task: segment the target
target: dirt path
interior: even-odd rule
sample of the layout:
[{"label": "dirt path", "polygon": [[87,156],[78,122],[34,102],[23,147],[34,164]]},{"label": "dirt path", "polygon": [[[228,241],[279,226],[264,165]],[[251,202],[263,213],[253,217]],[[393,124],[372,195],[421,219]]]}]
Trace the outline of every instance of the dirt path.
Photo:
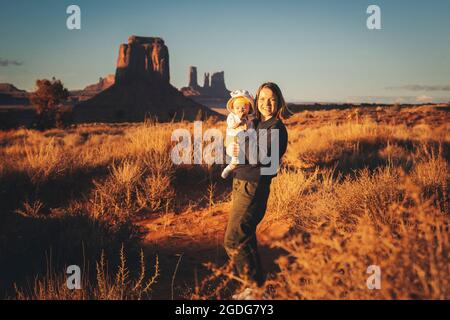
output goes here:
[{"label": "dirt path", "polygon": [[[160,265],[160,276],[153,288],[152,299],[187,299],[193,291],[196,283],[200,283],[209,272],[202,264],[209,262],[221,267],[228,259],[223,246],[223,239],[231,203],[220,203],[214,207],[196,211],[187,211],[180,214],[168,213],[139,223],[148,229],[148,233],[145,238],[146,254],[154,257],[157,253]],[[267,226],[262,225],[257,231],[261,259],[265,270],[270,273],[278,272],[274,260],[284,252],[279,249],[270,248],[269,244],[271,237],[267,235]]]}]

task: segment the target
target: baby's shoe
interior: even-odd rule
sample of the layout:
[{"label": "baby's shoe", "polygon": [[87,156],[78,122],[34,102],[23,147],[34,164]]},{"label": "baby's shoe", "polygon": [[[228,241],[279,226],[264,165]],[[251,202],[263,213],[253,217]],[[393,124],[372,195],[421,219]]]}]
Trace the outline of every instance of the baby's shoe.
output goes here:
[{"label": "baby's shoe", "polygon": [[227,166],[222,172],[221,176],[224,180],[225,179],[229,176],[232,171],[232,168],[229,166]]}]

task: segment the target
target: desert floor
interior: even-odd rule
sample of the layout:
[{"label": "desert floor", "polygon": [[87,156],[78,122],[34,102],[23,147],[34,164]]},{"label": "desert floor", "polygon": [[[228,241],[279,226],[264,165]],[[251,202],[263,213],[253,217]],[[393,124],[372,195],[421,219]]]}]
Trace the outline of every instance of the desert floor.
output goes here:
[{"label": "desert floor", "polygon": [[[4,276],[0,280],[1,297],[15,299],[229,299],[235,291],[252,284],[233,273],[222,245],[231,202],[231,181],[219,178],[223,165],[175,165],[170,158],[172,147],[171,134],[177,128],[187,128],[192,134],[193,124],[188,122],[166,123],[147,123],[133,124],[93,124],[43,131],[17,129],[0,132],[0,270]],[[448,299],[450,274],[448,265],[449,163],[450,156],[449,105],[409,107],[373,107],[336,110],[301,111],[286,120],[290,143],[279,174],[272,183],[267,213],[257,230],[261,258],[268,276],[265,287],[256,289],[258,297],[273,299]],[[65,282],[67,265],[80,265],[83,271],[82,290],[68,290]],[[372,265],[379,266],[382,273],[382,287],[378,290],[367,289],[367,268]],[[203,129],[216,128],[225,133],[225,123],[212,119],[202,123]]]}]

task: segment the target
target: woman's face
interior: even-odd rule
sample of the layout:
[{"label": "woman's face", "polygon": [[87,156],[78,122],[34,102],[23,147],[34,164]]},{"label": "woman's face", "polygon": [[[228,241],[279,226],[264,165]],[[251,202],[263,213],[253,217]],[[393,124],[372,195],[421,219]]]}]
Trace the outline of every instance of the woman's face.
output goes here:
[{"label": "woman's face", "polygon": [[270,88],[263,88],[259,93],[258,102],[257,100],[258,108],[258,109],[262,116],[262,120],[267,120],[273,117],[276,112],[277,99],[273,92]]}]

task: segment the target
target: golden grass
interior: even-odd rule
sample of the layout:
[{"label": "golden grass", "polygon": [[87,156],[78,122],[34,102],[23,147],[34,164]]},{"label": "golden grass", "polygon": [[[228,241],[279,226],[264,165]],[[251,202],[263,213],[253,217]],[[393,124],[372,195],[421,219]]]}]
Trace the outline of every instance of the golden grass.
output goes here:
[{"label": "golden grass", "polygon": [[[450,275],[448,267],[449,161],[449,122],[442,119],[442,111],[431,108],[397,111],[398,118],[417,120],[399,123],[393,110],[375,109],[366,115],[363,111],[304,111],[287,120],[289,144],[281,172],[273,181],[266,216],[259,228],[273,246],[284,249],[287,254],[278,259],[279,272],[270,275],[266,285],[258,294],[275,299],[447,299]],[[85,125],[62,130],[55,129],[42,132],[20,129],[0,133],[0,181],[2,188],[3,227],[25,223],[45,225],[42,217],[65,218],[75,216],[87,217],[88,221],[104,224],[103,232],[121,239],[129,237],[124,226],[134,225],[137,219],[169,212],[185,197],[189,200],[180,210],[188,212],[202,201],[211,213],[220,202],[216,197],[220,186],[220,166],[175,166],[170,160],[171,134],[174,129],[182,127],[192,131],[192,122],[158,124],[147,122],[140,124],[106,125]],[[141,299],[147,287],[139,275],[134,281],[129,280],[122,248],[119,258],[119,270],[114,277],[105,276],[103,256],[98,256],[96,283],[90,278],[85,291],[76,293],[65,290],[62,276],[49,275],[37,281],[31,291],[17,288],[16,298],[34,299]],[[239,279],[226,267],[211,266],[211,277],[204,279],[205,285],[193,288],[193,298],[225,297],[222,291],[232,279],[242,286],[249,285],[246,279]],[[368,290],[366,268],[373,264],[380,266],[382,274],[382,290]],[[211,121],[203,124],[204,129],[216,127],[224,133],[225,123]],[[77,233],[84,234],[77,226],[67,225],[67,241]],[[205,188],[200,195],[190,185],[204,179]],[[197,229],[207,229],[209,216],[204,215]],[[99,239],[95,252],[102,251]],[[0,259],[9,260],[6,252]],[[5,213],[16,213],[13,219]],[[13,228],[9,233],[22,232]]]},{"label": "golden grass", "polygon": [[[287,252],[276,260],[280,271],[270,275],[263,288],[258,288],[246,279],[236,278],[229,265],[220,268],[209,264],[212,274],[202,285],[204,294],[193,294],[198,298],[222,298],[228,285],[234,282],[238,288],[253,287],[256,298],[273,299],[448,299],[450,275],[448,260],[449,238],[448,222],[449,206],[448,189],[450,178],[448,167],[449,144],[448,125],[409,127],[403,125],[377,124],[371,120],[349,120],[341,124],[326,124],[317,127],[296,129],[295,117],[288,122],[295,124],[288,127],[290,142],[284,168],[272,183],[267,213],[259,228],[261,240]],[[381,290],[367,288],[367,267],[377,265],[381,270]],[[286,226],[280,229],[280,223]]]},{"label": "golden grass", "polygon": [[[194,298],[222,298],[226,287],[233,281],[238,288],[253,287],[256,298],[271,299],[448,299],[450,275],[448,263],[449,234],[448,225],[448,211],[441,210],[434,197],[425,197],[423,186],[414,183],[411,177],[398,168],[386,167],[371,173],[367,170],[361,170],[355,178],[346,178],[341,181],[324,179],[316,172],[307,180],[302,173],[285,171],[280,174],[278,182],[272,185],[268,213],[261,225],[261,238],[275,248],[282,248],[287,253],[276,260],[280,272],[270,275],[263,288],[255,287],[248,279],[236,277],[229,265],[220,268],[209,264],[212,274],[202,285],[203,295],[195,293]],[[381,290],[369,290],[366,283],[369,276],[366,272],[371,264],[381,268]],[[289,223],[289,228],[283,230],[281,235],[271,231],[281,221]],[[446,194],[441,201],[449,201]],[[279,200],[284,200],[284,206],[280,206]]]},{"label": "golden grass", "polygon": [[157,281],[160,271],[158,256],[156,256],[153,275],[148,277],[144,254],[142,249],[140,253],[139,272],[133,279],[128,268],[124,247],[122,246],[119,254],[120,260],[115,275],[108,274],[108,264],[103,251],[98,262],[96,262],[96,282],[91,282],[89,278],[84,274],[81,280],[81,288],[73,290],[69,289],[66,283],[66,278],[58,274],[48,274],[44,277],[36,278],[31,289],[24,289],[18,288],[15,284],[15,294],[17,299],[24,300],[135,300],[148,299],[151,295],[152,287]]},{"label": "golden grass", "polygon": [[[288,239],[284,239],[273,244],[286,250],[288,255],[279,259],[280,272],[266,284],[276,291],[274,298],[285,299],[447,299],[450,274],[448,267],[448,217],[429,202],[420,198],[419,191],[405,177],[406,181],[400,181],[394,188],[403,193],[403,199],[380,199],[379,204],[370,202],[371,209],[363,202],[355,211],[356,215],[352,222],[341,216],[348,210],[328,212],[329,223],[311,227],[300,225],[300,231]],[[370,265],[378,265],[381,269],[381,290],[369,290],[365,283],[369,275],[365,272]],[[368,194],[375,198],[379,196],[379,192],[367,191],[361,200],[367,199]]]}]

